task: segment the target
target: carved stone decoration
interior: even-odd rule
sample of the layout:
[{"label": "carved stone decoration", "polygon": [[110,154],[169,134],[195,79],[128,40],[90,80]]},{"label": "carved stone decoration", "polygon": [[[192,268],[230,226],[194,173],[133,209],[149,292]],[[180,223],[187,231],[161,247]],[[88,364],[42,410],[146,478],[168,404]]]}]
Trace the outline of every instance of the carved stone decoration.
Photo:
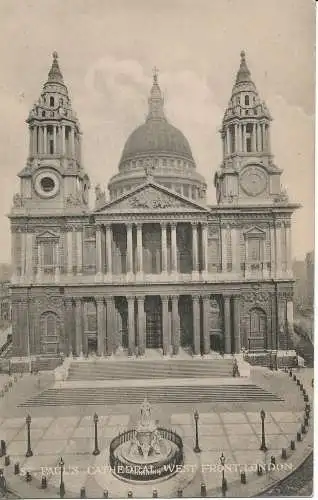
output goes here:
[{"label": "carved stone decoration", "polygon": [[261,304],[263,304],[267,302],[269,297],[269,293],[267,291],[263,291],[260,287],[256,285],[242,295],[242,299],[246,302],[248,303],[252,303],[256,305]]},{"label": "carved stone decoration", "polygon": [[76,206],[74,207],[80,206],[82,205],[82,201],[81,197],[78,192],[76,195],[69,195],[66,199],[66,205],[72,207]]},{"label": "carved stone decoration", "polygon": [[13,197],[13,206],[16,208],[22,208],[24,205],[24,201],[22,197],[19,193],[16,193]]},{"label": "carved stone decoration", "polygon": [[128,205],[132,208],[157,209],[174,208],[179,208],[184,206],[184,203],[176,199],[159,192],[153,189],[145,191],[145,193],[141,192],[133,196],[127,200]]}]

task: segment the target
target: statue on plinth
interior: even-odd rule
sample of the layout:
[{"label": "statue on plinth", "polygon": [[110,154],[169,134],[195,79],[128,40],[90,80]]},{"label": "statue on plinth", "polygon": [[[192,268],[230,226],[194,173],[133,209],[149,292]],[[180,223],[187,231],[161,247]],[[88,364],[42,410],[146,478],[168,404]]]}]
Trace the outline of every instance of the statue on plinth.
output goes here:
[{"label": "statue on plinth", "polygon": [[151,421],[151,406],[147,398],[145,398],[140,408],[141,418],[140,422],[142,426],[146,426],[145,427],[149,426],[149,425]]}]

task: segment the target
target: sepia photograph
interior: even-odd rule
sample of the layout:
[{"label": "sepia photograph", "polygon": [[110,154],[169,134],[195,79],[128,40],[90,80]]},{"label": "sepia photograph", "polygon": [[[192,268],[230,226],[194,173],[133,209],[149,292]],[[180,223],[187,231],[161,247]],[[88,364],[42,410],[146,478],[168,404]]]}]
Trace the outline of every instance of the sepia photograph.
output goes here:
[{"label": "sepia photograph", "polygon": [[312,497],[314,468],[314,272],[315,96],[315,4],[314,0],[79,0],[0,0],[0,114],[1,118],[0,277],[0,497],[9,499],[56,498],[183,498]]}]

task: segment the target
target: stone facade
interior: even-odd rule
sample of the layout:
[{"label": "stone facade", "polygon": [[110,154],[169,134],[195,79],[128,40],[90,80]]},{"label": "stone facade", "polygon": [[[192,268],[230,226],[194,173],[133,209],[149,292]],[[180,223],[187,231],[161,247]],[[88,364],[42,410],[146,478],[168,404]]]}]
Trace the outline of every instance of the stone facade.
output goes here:
[{"label": "stone facade", "polygon": [[225,113],[221,131],[224,159],[215,176],[218,204],[213,206],[207,204],[205,179],[197,173],[188,140],[165,119],[161,93],[156,74],[149,98],[149,112],[145,124],[137,129],[127,140],[117,174],[109,182],[110,201],[101,187],[97,185],[95,209],[88,207],[89,178],[82,165],[81,152],[81,134],[55,54],[52,67],[39,100],[31,111],[28,120],[30,139],[29,154],[25,168],[19,174],[21,185],[20,193],[15,195],[10,215],[14,274],[12,280],[13,345],[15,354],[57,355],[61,353],[110,355],[120,348],[131,354],[144,355],[147,348],[160,349],[164,355],[177,354],[182,347],[196,355],[207,354],[211,351],[238,353],[242,348],[259,351],[289,348],[293,303],[293,284],[291,254],[291,217],[297,205],[290,203],[280,184],[281,170],[273,164],[269,140],[270,116],[264,103],[260,101],[243,54],[229,106]]}]

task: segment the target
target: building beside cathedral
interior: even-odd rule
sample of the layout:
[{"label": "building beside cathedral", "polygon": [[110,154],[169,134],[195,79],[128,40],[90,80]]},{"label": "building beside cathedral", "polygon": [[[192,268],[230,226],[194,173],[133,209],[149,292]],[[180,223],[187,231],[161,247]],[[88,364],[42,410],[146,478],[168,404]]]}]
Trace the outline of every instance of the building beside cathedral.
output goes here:
[{"label": "building beside cathedral", "polygon": [[14,196],[10,215],[14,273],[12,280],[13,351],[15,355],[33,355],[54,356],[61,353],[110,355],[121,349],[129,355],[143,355],[146,349],[158,349],[165,355],[177,355],[182,348],[196,356],[212,352],[239,353],[242,348],[260,351],[289,348],[293,309],[293,285],[291,251],[291,217],[298,205],[290,203],[281,185],[282,170],[274,164],[270,141],[271,116],[265,104],[259,97],[242,51],[240,65],[221,127],[223,150],[222,164],[214,167],[217,205],[210,205],[206,197],[206,183],[196,164],[188,141],[183,134],[167,120],[157,74],[154,74],[146,120],[131,133],[124,146],[117,173],[108,182],[108,194],[99,186],[95,187],[96,201],[93,210],[88,205],[90,181],[81,156],[82,132],[59,67],[57,54],[53,53],[53,62],[39,99],[31,110],[27,120],[29,135],[29,152],[25,167],[19,172],[20,192]]}]

